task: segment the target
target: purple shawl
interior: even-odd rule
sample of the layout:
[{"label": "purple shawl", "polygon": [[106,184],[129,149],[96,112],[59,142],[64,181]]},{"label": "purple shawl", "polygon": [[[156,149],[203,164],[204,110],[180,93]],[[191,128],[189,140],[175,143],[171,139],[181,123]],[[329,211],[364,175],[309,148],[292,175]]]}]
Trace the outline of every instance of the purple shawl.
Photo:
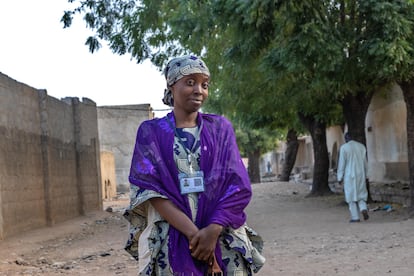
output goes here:
[{"label": "purple shawl", "polygon": [[[212,223],[237,229],[245,223],[246,217],[244,210],[251,198],[251,187],[247,172],[241,159],[231,123],[223,117],[216,115],[199,113],[197,120],[197,125],[204,124],[200,135],[201,151],[200,169],[204,172],[205,182],[205,191],[199,194],[198,209],[195,223],[200,229]],[[168,120],[175,126],[175,119],[172,112],[163,118],[145,121],[139,126],[130,172],[129,181],[140,188],[153,190],[169,198],[174,204],[191,218],[191,212],[187,196],[180,193],[178,178],[178,173],[173,154],[174,132]],[[205,264],[194,260],[191,256],[189,249],[189,243],[186,237],[171,225],[169,231],[169,261],[174,272],[192,275],[204,275],[207,269]],[[218,261],[223,271],[227,271],[221,260],[221,253],[219,243],[217,243],[215,252]]]}]

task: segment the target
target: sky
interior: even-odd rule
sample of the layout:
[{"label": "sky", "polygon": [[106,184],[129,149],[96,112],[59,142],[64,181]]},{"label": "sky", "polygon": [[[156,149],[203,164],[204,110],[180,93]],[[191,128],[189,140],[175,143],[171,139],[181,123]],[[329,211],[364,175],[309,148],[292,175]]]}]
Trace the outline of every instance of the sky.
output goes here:
[{"label": "sky", "polygon": [[0,0],[0,72],[19,82],[26,84],[37,89],[46,89],[49,96],[59,99],[66,97],[90,98],[99,106],[112,105],[150,104],[155,111],[156,116],[161,116],[166,113],[167,106],[162,103],[163,92],[165,87],[165,80],[160,71],[148,61],[138,65],[128,54],[122,56],[112,53],[103,41],[103,46],[99,51],[92,54],[85,44],[86,38],[92,34],[80,16],[76,16],[71,27],[64,29],[60,20],[64,11],[74,6],[66,0]]}]

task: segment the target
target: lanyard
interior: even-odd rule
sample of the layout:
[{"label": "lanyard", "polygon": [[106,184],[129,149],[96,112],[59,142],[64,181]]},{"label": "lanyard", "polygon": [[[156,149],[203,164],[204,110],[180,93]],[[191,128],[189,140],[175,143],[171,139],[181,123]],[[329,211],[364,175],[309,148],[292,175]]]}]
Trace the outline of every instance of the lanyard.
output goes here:
[{"label": "lanyard", "polygon": [[192,160],[191,156],[195,153],[195,149],[198,139],[199,141],[201,131],[203,126],[203,122],[201,119],[201,123],[196,134],[195,135],[195,140],[193,145],[191,149],[187,148],[184,143],[182,139],[179,135],[176,127],[172,125],[172,124],[168,117],[166,118],[171,128],[174,129],[175,136],[177,137],[180,144],[181,144],[187,155],[187,159],[189,164],[190,169],[192,172]]}]

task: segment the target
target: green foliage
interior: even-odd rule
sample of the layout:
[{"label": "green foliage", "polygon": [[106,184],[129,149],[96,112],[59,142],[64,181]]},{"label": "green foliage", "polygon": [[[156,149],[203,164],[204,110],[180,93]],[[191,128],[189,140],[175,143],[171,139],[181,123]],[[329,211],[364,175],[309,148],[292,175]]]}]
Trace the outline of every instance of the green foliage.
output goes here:
[{"label": "green foliage", "polygon": [[[363,69],[368,78],[375,78],[387,81],[393,81],[397,78],[411,78],[413,73],[413,65],[414,50],[413,46],[414,40],[414,7],[406,1],[363,1],[361,4],[361,13],[366,21],[366,33],[369,39],[360,47],[360,56],[365,58],[363,61]],[[377,70],[372,70],[373,66],[377,66]]]},{"label": "green foliage", "polygon": [[168,12],[179,6],[179,2],[185,1],[158,1],[144,0],[140,1],[128,0],[71,0],[68,2],[79,2],[79,6],[71,11],[65,11],[61,20],[65,28],[71,26],[75,14],[82,14],[87,27],[91,29],[95,32],[95,36],[87,38],[86,43],[92,53],[100,49],[102,41],[106,41],[113,52],[122,55],[128,53],[139,62],[149,59],[158,66],[162,66],[170,56],[174,56],[186,52],[180,42],[180,38],[171,29],[167,23]]},{"label": "green foliage", "polygon": [[251,129],[244,127],[237,126],[235,130],[238,145],[239,145],[240,152],[242,156],[247,157],[248,153],[258,151],[262,153],[272,150],[276,148],[278,139],[283,138],[277,131],[271,130],[267,128],[263,129]]},{"label": "green foliage", "polygon": [[412,25],[413,11],[409,9],[406,1],[369,0],[365,1],[359,1],[353,0],[344,2],[347,3],[334,13],[340,15],[337,27],[341,38],[345,56],[343,64],[339,68],[337,75],[341,90],[340,91],[342,95],[356,91],[371,91],[376,90],[390,82],[395,81],[395,77],[399,74],[408,75],[412,70],[412,49],[410,40],[413,40]]},{"label": "green foliage", "polygon": [[129,54],[139,62],[149,59],[155,64],[161,67],[169,57],[190,52],[204,56],[213,75],[209,101],[204,109],[224,114],[236,122],[243,121],[245,126],[252,129],[298,127],[297,113],[308,115],[328,124],[342,123],[341,111],[338,102],[349,93],[376,90],[394,81],[413,78],[414,52],[414,6],[413,1],[401,0],[305,0],[301,1],[263,0],[242,1],[238,0],[207,0],[199,1],[177,0],[156,1],[152,0],[68,0],[80,4],[74,10],[65,12],[62,18],[65,27],[69,27],[75,15],[81,14],[88,27],[95,31],[95,35],[86,40],[92,53],[100,48],[104,40],[116,54]]}]

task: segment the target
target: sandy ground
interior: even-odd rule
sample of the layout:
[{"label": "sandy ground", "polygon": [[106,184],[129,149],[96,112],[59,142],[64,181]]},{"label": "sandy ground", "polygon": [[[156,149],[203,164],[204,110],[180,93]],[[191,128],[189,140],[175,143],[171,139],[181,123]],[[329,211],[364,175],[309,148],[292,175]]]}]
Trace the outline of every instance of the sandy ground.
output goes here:
[{"label": "sandy ground", "polygon": [[[309,190],[305,184],[293,183],[271,182],[253,185],[254,197],[247,210],[249,225],[262,235],[265,242],[264,254],[267,260],[265,266],[256,275],[378,275],[414,275],[414,219],[406,219],[406,209],[400,206],[392,205],[392,211],[382,210],[387,203],[370,204],[370,220],[350,224],[348,210],[341,195],[335,195],[322,198],[307,198]],[[97,212],[51,227],[39,229],[0,241],[0,275],[136,275],[137,264],[123,249],[127,233],[127,223],[120,214],[129,201],[125,200],[105,202],[105,207],[111,206],[114,212]]]}]

